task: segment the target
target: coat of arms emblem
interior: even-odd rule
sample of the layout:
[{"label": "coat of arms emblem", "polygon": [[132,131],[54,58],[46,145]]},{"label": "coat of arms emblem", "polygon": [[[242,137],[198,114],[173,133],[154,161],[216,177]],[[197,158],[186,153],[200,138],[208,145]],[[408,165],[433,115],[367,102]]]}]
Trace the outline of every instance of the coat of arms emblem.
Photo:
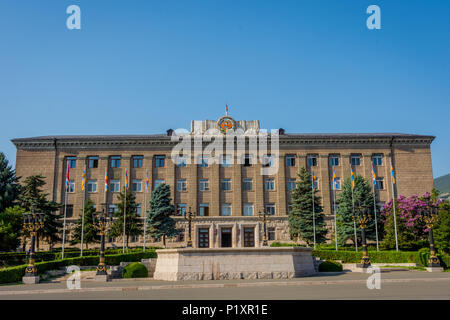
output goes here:
[{"label": "coat of arms emblem", "polygon": [[229,130],[234,128],[235,126],[235,120],[228,116],[222,116],[217,122],[219,129],[220,130],[222,134],[226,134],[228,131]]}]

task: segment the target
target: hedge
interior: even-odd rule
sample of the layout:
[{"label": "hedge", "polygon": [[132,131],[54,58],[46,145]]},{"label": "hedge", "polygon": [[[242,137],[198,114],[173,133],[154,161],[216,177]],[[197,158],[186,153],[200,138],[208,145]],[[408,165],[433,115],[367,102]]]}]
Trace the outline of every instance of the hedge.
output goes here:
[{"label": "hedge", "polygon": [[[418,252],[386,251],[369,251],[369,256],[372,263],[419,263],[420,265],[420,260]],[[362,255],[362,251],[357,252],[353,251],[342,251],[320,250],[313,250],[312,255],[318,257],[319,257],[323,260],[339,260],[345,263],[359,263]]]},{"label": "hedge", "polygon": [[343,271],[343,267],[342,264],[339,263],[334,261],[323,261],[319,266],[319,272],[339,272]]},{"label": "hedge", "polygon": [[[88,256],[69,258],[51,261],[37,262],[36,266],[38,270],[38,274],[42,274],[46,271],[58,269],[65,266],[75,265],[84,266],[91,266],[99,264],[99,255],[95,256]],[[105,263],[108,265],[117,265],[121,262],[134,262],[142,260],[140,259],[156,258],[156,253],[153,249],[152,251],[130,253],[126,254],[105,255]],[[20,282],[25,273],[27,265],[26,264],[18,266],[0,269],[0,283],[9,283]]]},{"label": "hedge", "polygon": [[144,264],[137,262],[127,265],[122,271],[122,277],[125,278],[139,278],[148,277],[148,270],[147,268]]}]

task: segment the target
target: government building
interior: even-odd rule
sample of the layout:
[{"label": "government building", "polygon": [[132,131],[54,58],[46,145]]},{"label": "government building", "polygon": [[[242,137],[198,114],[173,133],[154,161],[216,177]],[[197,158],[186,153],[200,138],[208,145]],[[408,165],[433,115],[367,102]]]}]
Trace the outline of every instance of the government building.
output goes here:
[{"label": "government building", "polygon": [[[51,199],[59,203],[67,203],[67,222],[68,242],[75,222],[81,214],[83,199],[91,199],[99,211],[103,203],[107,203],[110,211],[117,210],[118,192],[123,190],[125,183],[125,170],[127,170],[129,187],[135,195],[138,205],[137,214],[143,218],[153,189],[163,182],[170,186],[172,200],[175,207],[174,218],[180,231],[178,236],[168,241],[168,246],[185,246],[189,225],[184,216],[189,210],[197,215],[192,224],[193,247],[249,247],[262,245],[263,227],[258,214],[264,212],[268,213],[267,234],[269,241],[289,241],[289,232],[287,218],[290,202],[290,192],[295,186],[297,174],[302,167],[314,172],[318,191],[329,227],[332,232],[334,219],[333,200],[335,191],[338,197],[343,181],[350,176],[350,169],[371,181],[373,164],[377,179],[376,204],[380,207],[393,196],[390,169],[391,160],[395,169],[395,194],[408,196],[432,191],[433,181],[430,147],[434,136],[394,133],[298,134],[279,129],[277,136],[268,135],[266,162],[256,160],[260,157],[234,145],[229,154],[218,154],[216,148],[214,154],[216,162],[204,155],[197,159],[194,154],[178,156],[174,160],[173,151],[180,142],[175,140],[176,131],[170,129],[164,134],[142,135],[78,136],[47,136],[12,139],[17,149],[16,174],[23,180],[30,175],[42,174],[46,181],[45,191]],[[260,134],[261,130],[259,120],[237,121],[227,115],[216,120],[192,121],[190,131],[185,135],[194,137],[208,134],[223,138],[223,145],[231,134],[238,132]],[[122,247],[122,239],[109,239],[108,246]],[[144,240],[140,237],[131,239],[130,246],[141,246]],[[65,191],[67,165],[70,172],[70,188]],[[81,191],[83,169],[86,173],[86,189]],[[278,161],[276,170],[268,170],[268,174],[262,174],[264,168],[272,166]],[[333,190],[332,177],[334,171],[336,175],[337,191]],[[105,193],[105,171],[108,177],[108,191]],[[206,140],[199,143],[203,150],[209,145]],[[147,176],[150,184],[146,193]],[[264,146],[257,138],[257,146]],[[147,245],[154,244],[147,238]],[[245,140],[244,147],[251,143]],[[329,231],[328,238],[333,236]]]}]

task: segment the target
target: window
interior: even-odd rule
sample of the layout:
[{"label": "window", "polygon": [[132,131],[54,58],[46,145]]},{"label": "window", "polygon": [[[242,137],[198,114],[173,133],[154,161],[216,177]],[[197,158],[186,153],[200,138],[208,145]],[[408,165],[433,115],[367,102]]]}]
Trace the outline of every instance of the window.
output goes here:
[{"label": "window", "polygon": [[274,191],[275,189],[275,184],[274,179],[268,178],[270,179],[265,179],[265,190],[268,191]]},{"label": "window", "polygon": [[243,180],[243,190],[247,191],[251,191],[252,189],[252,178],[246,178],[244,179]]},{"label": "window", "polygon": [[209,204],[207,203],[201,203],[199,209],[199,215],[202,216],[209,216]]},{"label": "window", "polygon": [[88,157],[88,168],[98,168],[99,157],[97,156],[92,156]]},{"label": "window", "polygon": [[221,215],[224,216],[231,216],[231,204],[223,204],[222,206]]},{"label": "window", "polygon": [[110,161],[111,159],[111,168],[119,168],[121,165],[121,157],[119,156],[111,156]]},{"label": "window", "polygon": [[[66,218],[74,217],[73,216],[73,205],[67,205],[66,208]],[[64,207],[62,208],[63,212],[62,212],[64,215]]]},{"label": "window", "polygon": [[181,156],[177,157],[177,166],[180,167],[186,167],[186,163],[187,161],[185,156]]},{"label": "window", "polygon": [[177,191],[186,191],[187,189],[187,184],[186,179],[178,179],[177,182]]},{"label": "window", "polygon": [[286,158],[286,166],[289,167],[295,167],[296,165],[296,156],[294,155],[287,155]]},{"label": "window", "polygon": [[136,209],[136,214],[139,218],[141,216],[142,212],[142,208],[141,204],[137,204]]},{"label": "window", "polygon": [[177,207],[177,215],[181,216],[185,216],[186,212],[186,204],[178,204]]},{"label": "window", "polygon": [[243,215],[246,216],[253,216],[254,212],[254,207],[252,203],[246,203],[245,205],[244,203],[243,210]]},{"label": "window", "polygon": [[111,180],[109,185],[111,193],[112,192],[120,192],[120,181],[118,180]]},{"label": "window", "polygon": [[165,163],[165,156],[161,155],[157,155],[159,156],[155,156],[155,167],[164,167]]},{"label": "window", "polygon": [[199,165],[201,167],[208,167],[209,160],[208,156],[200,156],[200,160]]},{"label": "window", "polygon": [[330,166],[339,166],[339,156],[337,155],[331,155],[329,158],[329,162]]},{"label": "window", "polygon": [[67,157],[67,163],[70,169],[76,168],[76,157]]},{"label": "window", "polygon": [[221,182],[221,190],[226,191],[230,191],[231,189],[231,179],[222,179]]},{"label": "window", "polygon": [[376,189],[379,190],[384,190],[384,178],[377,177],[376,182],[377,182],[376,185]]},{"label": "window", "polygon": [[141,168],[143,165],[143,156],[133,156],[132,158],[133,164],[133,168]]},{"label": "window", "polygon": [[308,155],[307,158],[307,165],[311,167],[313,166],[317,166],[318,164],[318,159],[317,155]]},{"label": "window", "polygon": [[351,165],[354,166],[360,166],[361,162],[361,156],[359,155],[352,155],[351,158]]},{"label": "window", "polygon": [[245,154],[244,157],[244,166],[246,167],[250,167],[252,164],[252,155],[250,154]]},{"label": "window", "polygon": [[156,189],[159,185],[164,184],[164,180],[154,180],[154,188]]},{"label": "window", "polygon": [[74,193],[75,191],[75,182],[74,180],[70,180],[69,183],[69,185],[67,191],[69,193]]},{"label": "window", "polygon": [[275,233],[275,228],[273,227],[269,227],[268,229],[268,233],[267,237],[269,241],[271,241],[276,240]]},{"label": "window", "polygon": [[[341,190],[341,180],[338,176],[336,179],[336,190]],[[331,187],[334,191],[333,180],[332,178],[331,185]]]},{"label": "window", "polygon": [[97,180],[88,180],[87,183],[87,192],[89,193],[93,193],[97,192]]},{"label": "window", "polygon": [[374,154],[372,158],[372,162],[374,166],[381,166],[382,164],[382,156],[383,158],[382,154]]},{"label": "window", "polygon": [[295,189],[296,187],[296,179],[288,179],[287,183],[287,187],[288,191],[291,191]]},{"label": "window", "polygon": [[110,204],[112,205],[109,205],[109,213],[112,213],[113,214],[118,212],[118,206],[114,204]]},{"label": "window", "polygon": [[132,235],[130,241],[132,243],[134,243],[138,241],[138,236],[134,235]]},{"label": "window", "polygon": [[263,160],[263,167],[273,167],[273,156],[271,155],[264,155]]},{"label": "window", "polygon": [[132,191],[135,192],[141,192],[142,190],[142,181],[137,179],[133,179],[132,182]]},{"label": "window", "polygon": [[266,204],[265,207],[266,213],[270,215],[275,215],[276,211],[275,208],[275,204]]},{"label": "window", "polygon": [[229,155],[222,155],[221,166],[224,167],[230,167],[231,165],[231,156]]},{"label": "window", "polygon": [[209,179],[200,179],[199,184],[200,191],[209,191]]}]

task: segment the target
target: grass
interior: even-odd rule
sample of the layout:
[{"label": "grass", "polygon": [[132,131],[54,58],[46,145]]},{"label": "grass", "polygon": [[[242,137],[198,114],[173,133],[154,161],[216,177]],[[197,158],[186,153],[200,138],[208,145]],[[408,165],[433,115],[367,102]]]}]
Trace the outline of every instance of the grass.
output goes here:
[{"label": "grass", "polygon": [[388,265],[384,266],[380,266],[380,268],[397,268],[413,270],[424,271],[426,271],[426,268],[421,266],[391,266]]}]

